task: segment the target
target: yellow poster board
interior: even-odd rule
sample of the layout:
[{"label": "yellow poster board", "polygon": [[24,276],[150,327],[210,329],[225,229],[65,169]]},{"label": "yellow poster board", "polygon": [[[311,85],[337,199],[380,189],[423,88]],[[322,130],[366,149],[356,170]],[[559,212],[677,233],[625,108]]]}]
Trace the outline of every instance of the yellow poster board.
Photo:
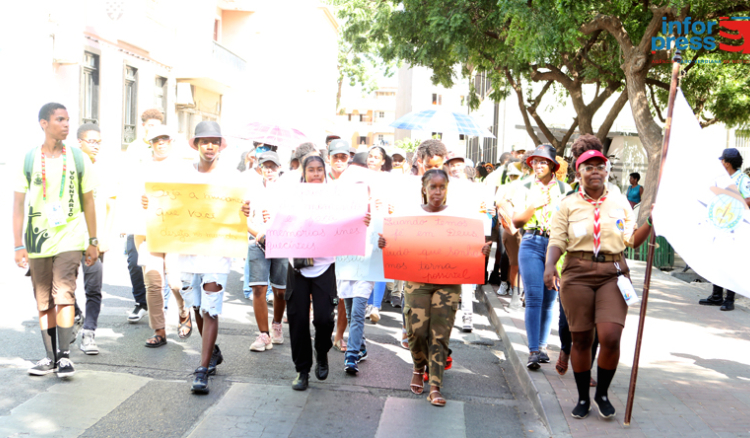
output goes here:
[{"label": "yellow poster board", "polygon": [[243,258],[247,256],[248,243],[246,219],[240,210],[246,192],[245,188],[200,184],[168,183],[152,183],[146,182],[145,187],[149,203],[146,215],[148,249],[153,252],[202,255]]}]

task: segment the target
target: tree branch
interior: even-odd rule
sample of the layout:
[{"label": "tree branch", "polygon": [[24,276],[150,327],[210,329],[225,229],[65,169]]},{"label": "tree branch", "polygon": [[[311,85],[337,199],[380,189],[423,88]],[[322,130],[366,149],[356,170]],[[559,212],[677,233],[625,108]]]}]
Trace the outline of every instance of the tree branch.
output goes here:
[{"label": "tree branch", "polygon": [[536,146],[542,144],[541,140],[537,136],[530,122],[525,106],[523,95],[523,91],[520,85],[515,80],[507,67],[502,69],[498,69],[498,72],[504,74],[510,86],[516,92],[519,108],[522,114],[527,134],[529,135]]},{"label": "tree branch", "polygon": [[690,63],[682,72],[682,74],[686,74],[695,64],[696,66],[696,60],[706,52],[705,48],[701,47],[696,53]]},{"label": "tree branch", "polygon": [[655,93],[651,84],[647,84],[650,91],[650,93],[652,104],[655,109],[656,113],[658,117],[662,123],[665,123],[665,120],[662,115],[659,107],[655,99]]},{"label": "tree branch", "polygon": [[583,34],[588,35],[595,33],[593,32],[604,30],[610,33],[616,39],[623,50],[623,54],[625,58],[629,58],[634,48],[629,36],[622,23],[617,17],[602,15],[600,14],[591,22],[583,24],[579,29]]},{"label": "tree branch", "polygon": [[701,127],[704,128],[708,126],[712,125],[719,122],[719,120],[715,118],[711,118],[713,119],[705,120],[700,122]]},{"label": "tree branch", "polygon": [[554,81],[551,80],[546,83],[540,92],[530,103],[530,104],[529,108],[533,108],[535,111],[538,106],[543,96],[548,90]]},{"label": "tree branch", "polygon": [[649,85],[657,86],[667,91],[669,91],[670,87],[670,85],[668,84],[652,78],[646,78],[645,82],[648,86]]},{"label": "tree branch", "polygon": [[587,107],[592,113],[596,112],[607,99],[622,86],[622,82],[618,81],[610,81],[604,91],[593,99],[587,106]]},{"label": "tree branch", "polygon": [[567,89],[573,86],[573,80],[552,64],[546,64],[544,67],[551,71],[547,72],[538,72],[538,65],[531,65],[532,71],[530,75],[531,79],[536,82],[545,81],[554,81],[559,82]]},{"label": "tree branch", "polygon": [[563,156],[566,147],[569,140],[575,131],[578,126],[578,118],[576,117],[573,121],[572,125],[563,137],[560,142],[560,147],[557,151],[558,155]]},{"label": "tree branch", "polygon": [[625,88],[615,102],[613,106],[608,113],[604,121],[600,126],[597,132],[596,136],[602,141],[606,138],[614,122],[624,106],[628,101],[628,97],[627,88]]}]

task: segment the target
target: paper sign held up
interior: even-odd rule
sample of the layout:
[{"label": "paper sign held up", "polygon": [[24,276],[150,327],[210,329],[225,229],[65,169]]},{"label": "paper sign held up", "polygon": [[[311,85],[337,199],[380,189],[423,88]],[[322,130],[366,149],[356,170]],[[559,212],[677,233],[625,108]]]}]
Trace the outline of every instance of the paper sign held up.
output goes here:
[{"label": "paper sign held up", "polygon": [[147,182],[145,186],[150,208],[146,211],[147,229],[146,233],[149,251],[157,252],[245,258],[247,252],[247,229],[246,220],[240,211],[245,192],[244,188],[199,184],[167,183],[155,183]]},{"label": "paper sign held up", "polygon": [[368,195],[366,186],[362,184],[345,185],[341,184],[299,184],[291,187],[286,191],[271,225],[266,233],[266,256],[270,258],[296,258],[329,257],[349,255],[365,256],[365,241],[367,234],[364,217],[367,212]]},{"label": "paper sign held up", "polygon": [[353,280],[382,282],[387,281],[383,269],[383,256],[382,251],[378,246],[379,233],[383,233],[383,216],[373,215],[370,226],[367,230],[366,251],[364,256],[338,256],[336,259],[335,268],[337,280]]},{"label": "paper sign held up", "polygon": [[481,252],[484,241],[482,220],[436,215],[433,216],[409,216],[384,219],[384,236],[388,245],[383,250],[384,273],[386,278],[433,284],[484,284],[484,256]]}]

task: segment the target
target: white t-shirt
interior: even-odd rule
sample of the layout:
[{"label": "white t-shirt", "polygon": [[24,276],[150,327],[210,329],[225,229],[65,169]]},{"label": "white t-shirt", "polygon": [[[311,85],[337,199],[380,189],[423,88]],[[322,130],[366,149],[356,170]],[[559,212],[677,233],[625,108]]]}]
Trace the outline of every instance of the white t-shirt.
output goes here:
[{"label": "white t-shirt", "polygon": [[[318,277],[324,273],[335,261],[335,257],[318,257],[313,259],[313,267],[305,267],[300,269],[300,274],[308,278],[314,278]],[[292,262],[290,259],[290,263]]]}]

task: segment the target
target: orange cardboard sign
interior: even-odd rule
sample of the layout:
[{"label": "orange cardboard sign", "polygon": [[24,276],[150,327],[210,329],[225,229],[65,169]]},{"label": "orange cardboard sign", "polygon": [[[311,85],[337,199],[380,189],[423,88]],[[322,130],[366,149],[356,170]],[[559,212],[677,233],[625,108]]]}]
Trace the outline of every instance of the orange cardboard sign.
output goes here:
[{"label": "orange cardboard sign", "polygon": [[386,278],[433,284],[484,284],[484,256],[481,252],[484,241],[483,226],[481,220],[447,216],[430,215],[432,216],[411,216],[384,218],[383,236],[386,240],[386,246],[383,251],[384,273]]}]

